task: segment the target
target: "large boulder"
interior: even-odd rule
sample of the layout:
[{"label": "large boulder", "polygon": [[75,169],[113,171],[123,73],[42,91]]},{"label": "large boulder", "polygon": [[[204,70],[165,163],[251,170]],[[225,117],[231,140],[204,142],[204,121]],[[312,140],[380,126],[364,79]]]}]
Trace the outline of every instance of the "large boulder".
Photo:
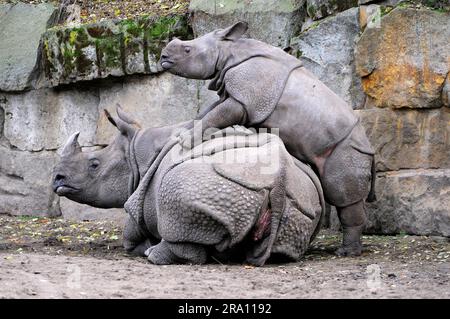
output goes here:
[{"label": "large boulder", "polygon": [[414,110],[407,111],[373,108],[375,109],[359,110],[358,113],[369,138],[376,151],[377,171],[395,171],[405,169],[417,169],[446,168],[450,169],[450,110],[445,108],[433,110],[425,112]]},{"label": "large boulder", "polygon": [[347,10],[347,9],[358,6],[358,0],[307,0],[307,10],[308,16],[314,20],[317,20],[336,13]]},{"label": "large boulder", "polygon": [[99,100],[97,91],[92,89],[65,89],[61,90],[47,89],[31,90],[21,94],[0,94],[0,108],[5,110],[4,136],[12,146],[20,150],[28,151],[54,150],[59,148],[73,132],[81,131],[80,141],[83,146],[92,146],[97,127],[98,112],[97,108]]},{"label": "large boulder", "polygon": [[406,108],[430,108],[443,106],[442,91],[445,79],[450,69],[449,57],[450,47],[450,12],[444,12],[424,8],[418,9],[401,5],[382,18],[380,28],[366,28],[356,47],[356,70],[361,77],[364,90],[371,98],[371,102],[379,107]]},{"label": "large boulder", "polygon": [[352,8],[317,23],[296,37],[292,39],[291,46],[296,52],[300,60],[302,60],[306,68],[313,72],[317,77],[347,102],[355,109],[360,108],[364,105],[365,95],[362,89],[360,77],[356,73],[354,59],[354,50],[359,34],[359,13],[358,8]]},{"label": "large boulder", "polygon": [[378,201],[367,204],[368,218],[368,224],[366,228],[366,233],[391,234],[395,234],[405,232],[409,234],[446,236],[450,238],[450,170],[446,169],[438,169],[434,170],[420,170],[392,172],[378,174],[377,183],[377,193]]},{"label": "large boulder", "polygon": [[161,49],[174,36],[185,38],[193,37],[185,16],[172,15],[162,17],[152,16],[143,16],[135,19],[115,20],[108,20],[92,24],[81,25],[77,27],[68,27],[60,26],[49,29],[43,36],[41,43],[41,54],[39,66],[42,75],[35,85],[38,87],[51,86],[114,76],[121,76],[133,74],[151,74],[163,71],[158,64]]},{"label": "large boulder", "polygon": [[305,16],[304,7],[305,0],[268,0],[250,1],[224,0],[219,1],[201,0],[191,0],[189,9],[192,14],[192,25],[195,35],[198,36],[208,33],[216,29],[229,26],[240,20],[245,21],[249,23],[249,27],[248,36],[283,48],[288,46],[290,38],[296,34],[301,28],[302,22]]},{"label": "large boulder", "polygon": [[37,58],[39,42],[41,35],[47,28],[47,24],[55,10],[53,5],[46,3],[35,5],[30,5],[19,2],[15,5],[5,4],[0,4],[0,91],[20,91],[29,88]]},{"label": "large boulder", "polygon": [[51,172],[54,166],[57,162],[57,155],[53,152],[23,152],[0,146],[0,214],[4,213],[16,215],[51,216],[56,216],[60,215],[60,211],[57,197],[53,192],[51,188]]}]

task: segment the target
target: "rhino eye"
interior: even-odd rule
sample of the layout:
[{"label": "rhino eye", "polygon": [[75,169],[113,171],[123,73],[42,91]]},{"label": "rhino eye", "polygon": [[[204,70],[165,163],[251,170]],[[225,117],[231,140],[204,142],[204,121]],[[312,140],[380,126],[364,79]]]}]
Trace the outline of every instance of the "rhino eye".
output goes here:
[{"label": "rhino eye", "polygon": [[190,53],[191,49],[191,47],[188,46],[184,47],[185,54],[186,53]]}]

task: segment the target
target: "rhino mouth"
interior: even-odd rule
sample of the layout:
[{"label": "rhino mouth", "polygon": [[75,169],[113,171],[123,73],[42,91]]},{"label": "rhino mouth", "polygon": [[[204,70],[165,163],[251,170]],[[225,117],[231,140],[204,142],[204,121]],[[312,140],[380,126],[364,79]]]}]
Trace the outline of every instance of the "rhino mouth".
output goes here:
[{"label": "rhino mouth", "polygon": [[172,61],[168,60],[163,60],[165,61],[161,61],[161,65],[164,70],[166,70],[170,69],[173,65],[174,63]]},{"label": "rhino mouth", "polygon": [[59,185],[54,188],[54,192],[58,195],[61,196],[69,194],[71,194],[79,192],[79,189],[76,188],[68,185]]}]

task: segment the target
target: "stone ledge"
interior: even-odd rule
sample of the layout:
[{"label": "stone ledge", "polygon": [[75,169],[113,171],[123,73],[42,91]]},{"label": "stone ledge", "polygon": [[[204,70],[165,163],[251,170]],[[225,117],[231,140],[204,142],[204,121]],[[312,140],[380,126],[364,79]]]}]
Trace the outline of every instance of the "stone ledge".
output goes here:
[{"label": "stone ledge", "polygon": [[0,112],[4,112],[4,136],[13,147],[23,151],[29,151],[36,152],[44,150],[55,150],[64,144],[68,136],[77,131],[83,132],[79,142],[84,146],[91,146],[93,142],[97,127],[98,112],[97,108],[99,101],[98,90],[94,89],[66,89],[41,89],[28,91],[21,94],[14,94],[0,93]]},{"label": "stone ledge", "polygon": [[78,27],[53,27],[43,34],[41,41],[41,54],[39,64],[40,76],[35,83],[35,87],[52,87],[57,85],[102,78],[110,76],[121,76],[133,74],[150,74],[157,73],[162,71],[157,63],[159,59],[161,50],[172,37],[190,38],[192,34],[187,22],[187,16],[173,15],[163,17],[151,16],[145,16],[134,19],[118,20],[112,20],[91,24],[82,25]]},{"label": "stone ledge", "polygon": [[[415,235],[433,235],[450,237],[450,169],[445,169],[406,170],[378,173],[376,187],[377,201],[372,203],[366,203],[367,222],[365,234],[382,234],[391,235],[403,233]],[[340,230],[341,226],[335,208],[331,207],[326,226],[334,230]]]},{"label": "stone ledge", "polygon": [[415,169],[422,168],[426,169],[435,168],[446,168],[450,169],[450,110],[447,108],[428,110],[397,110],[374,108],[373,109],[361,110],[355,111],[359,114],[362,123],[372,144],[376,151],[377,171],[395,171],[403,169]]},{"label": "stone ledge", "polygon": [[368,223],[365,233],[391,234],[406,233],[420,235],[434,235],[450,237],[450,169],[438,169],[434,170],[408,170],[393,172],[379,173],[376,187],[378,200],[373,203],[367,203]]},{"label": "stone ledge", "polygon": [[54,152],[25,152],[14,150],[0,146],[0,214],[43,216],[59,216],[61,213],[59,208],[58,199],[51,189],[51,172],[58,159]]}]

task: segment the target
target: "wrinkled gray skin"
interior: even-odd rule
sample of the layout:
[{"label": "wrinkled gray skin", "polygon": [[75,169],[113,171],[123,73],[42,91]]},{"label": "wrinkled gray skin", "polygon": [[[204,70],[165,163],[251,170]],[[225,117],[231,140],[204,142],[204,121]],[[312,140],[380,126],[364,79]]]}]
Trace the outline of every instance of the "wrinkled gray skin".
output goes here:
[{"label": "wrinkled gray skin", "polygon": [[[129,215],[124,231],[124,247],[131,253],[146,257],[154,264],[190,263],[205,263],[209,255],[225,262],[230,260],[245,261],[261,267],[271,255],[284,256],[298,261],[319,229],[323,203],[320,183],[312,171],[308,173],[308,168],[298,169],[303,165],[287,153],[280,139],[270,134],[265,135],[274,137],[280,146],[280,168],[275,175],[262,175],[254,172],[255,168],[234,164],[195,163],[191,160],[175,165],[169,153],[163,157],[146,190],[142,223]],[[131,193],[137,194],[136,185],[142,185],[149,167],[155,162],[167,140],[185,124],[141,130],[130,117],[118,109],[118,118],[114,119],[107,113],[108,119],[121,131],[113,142],[103,149],[83,153],[77,141],[78,133],[71,136],[64,147],[60,161],[54,168],[53,188],[56,193],[77,202],[104,208],[123,207]],[[240,148],[235,152],[260,152],[264,147]],[[133,173],[133,166],[137,168],[137,173]]]},{"label": "wrinkled gray skin", "polygon": [[[259,41],[240,37],[247,31],[247,23],[239,22],[225,29],[220,29],[190,41],[173,40],[163,49],[160,62],[162,67],[169,72],[186,78],[203,79],[212,79],[209,88],[218,92],[220,100],[207,108],[198,118],[202,120],[202,132],[210,128],[221,128],[236,124],[261,128],[279,128],[280,136],[291,154],[301,161],[305,161],[312,165],[320,177],[326,200],[336,207],[343,229],[343,245],[336,253],[340,255],[360,255],[362,247],[360,238],[366,222],[364,201],[369,194],[369,201],[375,200],[374,187],[375,176],[373,150],[362,126],[350,106],[301,65],[300,61],[279,49]],[[202,137],[192,130],[181,138],[186,147]],[[186,128],[191,129],[194,123],[190,123]]]}]

